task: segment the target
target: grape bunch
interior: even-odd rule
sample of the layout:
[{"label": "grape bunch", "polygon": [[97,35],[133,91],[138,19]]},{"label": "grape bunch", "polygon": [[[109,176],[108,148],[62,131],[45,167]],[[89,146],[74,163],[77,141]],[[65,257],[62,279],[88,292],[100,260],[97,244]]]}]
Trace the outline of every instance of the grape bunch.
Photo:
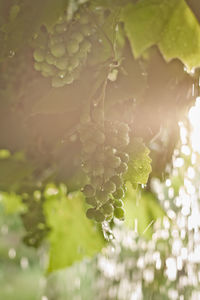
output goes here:
[{"label": "grape bunch", "polygon": [[88,54],[91,50],[92,45],[91,42],[91,36],[95,34],[96,29],[93,23],[90,22],[89,15],[85,12],[80,12],[75,15],[74,19],[69,22],[67,15],[59,18],[59,19],[53,28],[50,33],[47,30],[40,33],[35,40],[36,48],[33,54],[35,62],[34,67],[37,71],[40,71],[43,76],[51,78],[52,87],[62,87],[73,82],[74,80],[78,78],[83,65],[85,64]]},{"label": "grape bunch", "polygon": [[82,146],[82,165],[83,171],[89,176],[90,183],[84,186],[82,190],[85,196],[87,204],[91,205],[93,207],[88,209],[86,214],[88,218],[93,219],[98,222],[103,222],[104,220],[111,221],[114,216],[120,220],[124,219],[123,199],[125,192],[125,187],[123,177],[124,174],[128,169],[129,154],[125,151],[129,143],[129,127],[126,123],[115,121],[111,121],[107,120],[103,123],[95,121],[97,116],[102,114],[102,112],[94,111],[95,116],[94,120],[91,119],[83,124],[80,129],[80,139]]}]

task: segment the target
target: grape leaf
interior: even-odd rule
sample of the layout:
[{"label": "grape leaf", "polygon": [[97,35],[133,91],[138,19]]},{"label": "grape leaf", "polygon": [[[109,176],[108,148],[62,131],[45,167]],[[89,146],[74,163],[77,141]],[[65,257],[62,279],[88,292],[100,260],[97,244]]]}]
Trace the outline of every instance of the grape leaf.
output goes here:
[{"label": "grape leaf", "polygon": [[153,193],[148,192],[144,192],[140,190],[134,190],[131,184],[127,182],[127,191],[124,203],[125,203],[125,225],[129,228],[137,230],[139,234],[144,236],[147,238],[151,238],[153,231],[152,226],[156,219],[160,218],[164,216],[164,212]]},{"label": "grape leaf", "polygon": [[200,28],[199,24],[194,15],[187,5],[184,0],[179,0],[177,5],[175,7],[169,21],[164,30],[158,46],[164,57],[167,62],[174,58],[179,58],[186,66],[189,70],[196,67],[200,67]]},{"label": "grape leaf", "polygon": [[165,59],[169,61],[174,58],[180,59],[187,67],[189,69],[200,66],[200,27],[196,18],[184,0],[140,0],[135,5],[129,3],[122,11],[122,19],[124,23],[127,36],[129,39],[133,53],[136,58],[140,57],[148,48],[154,45],[158,46]]},{"label": "grape leaf", "polygon": [[151,159],[149,156],[149,150],[144,144],[140,138],[135,138],[131,143],[129,149],[130,156],[130,160],[128,166],[128,170],[124,177],[126,181],[130,181],[133,187],[136,188],[138,184],[146,184],[150,173],[152,169],[151,168]]},{"label": "grape leaf", "polygon": [[48,270],[49,272],[72,265],[75,261],[79,261],[84,257],[89,257],[99,252],[106,243],[99,229],[85,216],[84,201],[83,196],[81,192],[75,192],[68,195],[69,196],[62,195],[50,197],[44,202],[44,211],[47,221],[47,225],[51,227],[51,231],[49,235],[50,249],[50,254]]}]

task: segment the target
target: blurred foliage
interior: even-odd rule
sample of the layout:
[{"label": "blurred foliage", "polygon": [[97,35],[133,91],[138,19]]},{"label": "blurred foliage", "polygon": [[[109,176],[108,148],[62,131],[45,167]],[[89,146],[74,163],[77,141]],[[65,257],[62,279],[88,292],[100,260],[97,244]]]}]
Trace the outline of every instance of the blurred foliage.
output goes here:
[{"label": "blurred foliage", "polygon": [[[44,261],[44,252],[41,248],[40,254],[35,252],[34,250],[24,245],[21,241],[24,231],[19,215],[12,210],[12,214],[6,214],[7,208],[0,203],[0,276],[0,282],[1,298],[8,300],[14,299],[19,300],[40,300],[42,295],[41,281],[43,277]],[[12,201],[13,195],[9,198],[9,195],[6,195],[7,199],[7,202]]]}]

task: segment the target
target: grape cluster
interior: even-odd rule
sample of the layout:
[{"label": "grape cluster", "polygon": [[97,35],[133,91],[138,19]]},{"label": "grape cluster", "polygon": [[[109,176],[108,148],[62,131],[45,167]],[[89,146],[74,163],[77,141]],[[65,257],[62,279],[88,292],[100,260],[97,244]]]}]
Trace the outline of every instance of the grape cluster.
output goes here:
[{"label": "grape cluster", "polygon": [[[88,209],[86,214],[88,218],[96,220],[98,222],[108,221],[112,220],[114,216],[120,220],[124,219],[123,199],[125,192],[125,187],[123,179],[123,175],[128,169],[129,156],[126,152],[126,148],[129,143],[129,126],[125,123],[114,121],[106,121],[102,123],[91,120],[82,125],[80,129],[80,140],[82,144],[82,167],[84,171],[88,176],[90,180],[90,183],[84,186],[83,191],[87,203],[93,207]],[[94,111],[95,119],[98,112]]]},{"label": "grape cluster", "polygon": [[36,48],[33,55],[35,62],[34,66],[36,70],[41,72],[44,77],[51,77],[52,87],[61,87],[72,83],[79,75],[83,65],[85,64],[88,54],[91,50],[91,37],[95,32],[96,28],[90,21],[88,14],[80,12],[76,14],[72,21],[68,22],[67,16],[61,17],[50,32],[41,32],[36,39]]}]

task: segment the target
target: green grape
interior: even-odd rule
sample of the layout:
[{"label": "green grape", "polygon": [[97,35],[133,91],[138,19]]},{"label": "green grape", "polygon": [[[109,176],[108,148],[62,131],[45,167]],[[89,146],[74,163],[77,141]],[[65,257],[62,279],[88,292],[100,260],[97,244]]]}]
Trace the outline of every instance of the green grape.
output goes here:
[{"label": "green grape", "polygon": [[77,53],[79,49],[79,42],[78,44],[77,40],[72,40],[72,38],[66,46],[67,50],[70,56],[71,55]]},{"label": "green grape", "polygon": [[107,191],[98,190],[96,193],[96,196],[99,202],[103,204],[107,202],[109,199],[109,193],[105,192]]},{"label": "green grape", "polygon": [[105,183],[103,187],[106,192],[110,193],[114,193],[116,190],[116,186],[114,182],[110,181],[109,181]]},{"label": "green grape", "polygon": [[45,51],[42,49],[37,49],[35,50],[33,55],[36,62],[43,62],[45,58]]},{"label": "green grape", "polygon": [[116,156],[113,155],[113,156],[108,157],[107,162],[108,166],[112,168],[116,168],[120,166],[121,162],[121,161],[120,157]]},{"label": "green grape", "polygon": [[74,57],[71,58],[69,68],[68,67],[69,71],[71,71],[78,67],[80,62],[79,63],[79,59],[78,58],[74,56]]},{"label": "green grape", "polygon": [[121,174],[127,172],[128,168],[128,165],[127,164],[122,162],[119,167],[118,167],[116,171],[117,171],[117,173]]},{"label": "green grape", "polygon": [[49,76],[53,76],[55,72],[55,70],[53,66],[48,64],[44,62],[41,64],[41,71],[47,74],[49,74]]},{"label": "green grape", "polygon": [[72,74],[67,74],[64,78],[65,85],[66,84],[71,84],[74,80],[74,78]]},{"label": "green grape", "polygon": [[86,198],[86,203],[94,207],[98,206],[97,205],[97,202],[95,197],[89,197],[91,198]]},{"label": "green grape", "polygon": [[94,196],[95,195],[95,191],[93,187],[92,186],[88,184],[89,185],[85,185],[83,189],[83,192],[85,196],[89,198]]},{"label": "green grape", "polygon": [[123,185],[123,181],[121,177],[122,176],[116,175],[112,177],[111,180],[111,181],[115,183],[116,187],[121,187]]},{"label": "green grape", "polygon": [[51,51],[52,55],[56,57],[57,58],[62,57],[65,53],[66,52],[64,44],[56,44],[51,46]]},{"label": "green grape", "polygon": [[124,196],[124,192],[123,188],[117,188],[116,192],[113,194],[114,197],[118,199],[125,197]]},{"label": "green grape", "polygon": [[67,57],[62,57],[58,58],[55,62],[55,65],[58,69],[62,70],[66,70],[69,64],[69,61]]},{"label": "green grape", "polygon": [[96,210],[95,213],[94,218],[96,222],[103,222],[105,220],[105,216],[98,210]]},{"label": "green grape", "polygon": [[120,207],[116,207],[114,210],[114,216],[120,220],[124,220],[124,216],[125,214],[124,209]]},{"label": "green grape", "polygon": [[106,220],[107,222],[111,222],[113,218],[113,214],[106,216]]},{"label": "green grape", "polygon": [[104,204],[101,208],[102,213],[105,215],[111,215],[113,213],[114,209],[113,205],[109,203],[105,203],[107,204]]},{"label": "green grape", "polygon": [[56,61],[55,57],[51,54],[49,52],[45,58],[46,62],[51,65],[53,65],[57,62]]},{"label": "green grape", "polygon": [[62,70],[64,71],[59,71],[58,76],[59,77],[63,79],[64,79],[65,75],[66,75],[66,71]]},{"label": "green grape", "polygon": [[116,199],[114,202],[114,206],[117,207],[123,207],[124,204],[122,200],[120,199]]},{"label": "green grape", "polygon": [[96,213],[96,209],[92,208],[89,208],[86,213],[87,218],[91,219],[95,218]]}]

